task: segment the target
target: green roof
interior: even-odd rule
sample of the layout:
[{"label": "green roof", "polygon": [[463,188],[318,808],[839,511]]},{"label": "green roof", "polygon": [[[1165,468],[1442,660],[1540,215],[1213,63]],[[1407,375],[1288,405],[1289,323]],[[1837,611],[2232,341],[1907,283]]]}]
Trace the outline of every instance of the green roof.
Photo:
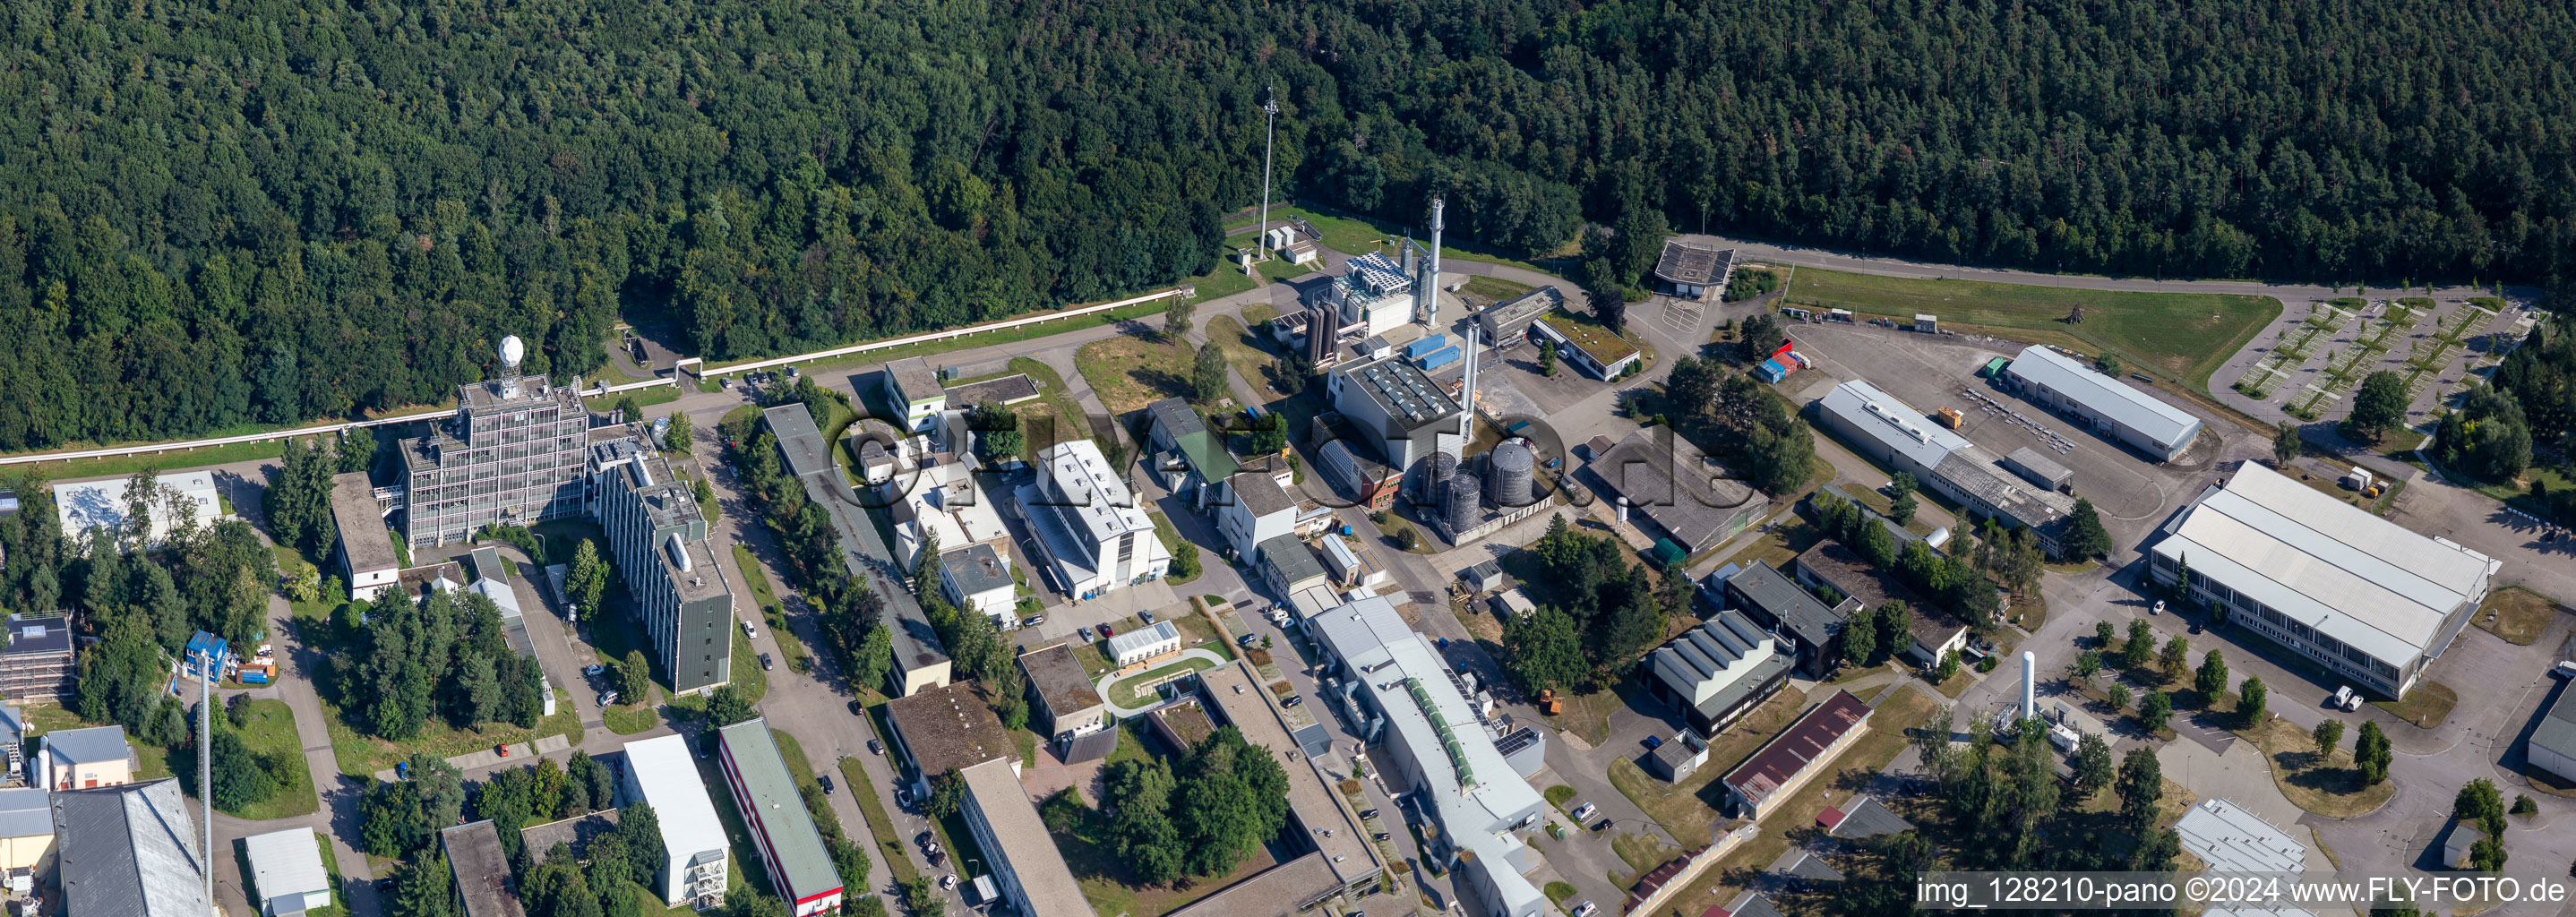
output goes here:
[{"label": "green roof", "polygon": [[1659,566],[1669,566],[1685,559],[1687,555],[1684,549],[1677,543],[1669,539],[1659,539],[1649,553]]},{"label": "green roof", "polygon": [[1177,438],[1176,443],[1188,463],[1203,479],[1211,482],[1222,481],[1236,474],[1240,468],[1214,432],[1204,430],[1185,434]]}]

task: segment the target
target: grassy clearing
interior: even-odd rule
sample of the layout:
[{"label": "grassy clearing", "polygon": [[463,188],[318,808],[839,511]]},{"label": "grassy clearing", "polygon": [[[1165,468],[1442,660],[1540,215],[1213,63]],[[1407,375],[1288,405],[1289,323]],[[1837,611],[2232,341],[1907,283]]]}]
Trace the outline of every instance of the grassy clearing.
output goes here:
[{"label": "grassy clearing", "polygon": [[619,735],[632,735],[652,730],[662,725],[662,717],[657,707],[649,703],[617,704],[602,710],[603,725],[612,732]]},{"label": "grassy clearing", "polygon": [[2339,746],[2329,754],[2320,755],[2309,733],[2282,719],[2273,718],[2253,734],[2270,765],[2273,778],[2283,794],[2305,811],[2333,818],[2352,818],[2377,810],[2393,796],[2395,784],[2384,781],[2376,786],[2365,785],[2347,747]]},{"label": "grassy clearing", "polygon": [[[1027,357],[1016,357],[1007,362],[1011,372],[1024,374],[1037,384],[1042,394],[1039,403],[1054,406],[1061,435],[1055,438],[1059,441],[1092,438],[1093,434],[1087,413],[1070,394],[1060,374],[1043,361]],[[1045,444],[1035,430],[1027,438],[1030,456],[1034,457],[1034,450]]]},{"label": "grassy clearing", "polygon": [[2555,601],[2522,587],[2517,586],[2492,591],[2479,610],[2476,622],[2478,626],[2515,645],[2526,646],[2535,643],[2562,610]]},{"label": "grassy clearing", "polygon": [[[1265,283],[1267,279],[1258,280],[1245,274],[1237,264],[1230,259],[1230,251],[1227,258],[1221,258],[1217,267],[1209,273],[1177,281],[1174,285],[1193,287],[1197,293],[1192,302],[1203,303],[1253,290]],[[1166,304],[1158,301],[1152,304],[1153,308],[1141,314],[1159,314]]]},{"label": "grassy clearing", "polygon": [[[1788,298],[1804,305],[1823,305],[1908,321],[1916,314],[1936,314],[1946,323],[2051,331],[2066,334],[2203,389],[2210,374],[2281,313],[2281,303],[2269,297],[2201,294],[2114,292],[1956,280],[1927,280],[1871,276],[1802,267],[1792,277]],[[2082,324],[2063,323],[2077,305],[2087,313]]]},{"label": "grassy clearing", "polygon": [[1283,260],[1273,259],[1256,264],[1256,269],[1266,282],[1276,282],[1301,276],[1315,272],[1316,268],[1311,264],[1295,264]]},{"label": "grassy clearing", "polygon": [[[1200,558],[1200,570],[1205,571],[1208,561],[1197,545],[1184,539],[1169,520],[1159,511],[1149,510],[1148,515],[1155,525],[1157,537],[1176,559],[1182,556],[1182,552],[1190,552]],[[1172,572],[1168,577],[1170,584],[1176,587],[1192,582],[1200,577],[1196,575],[1184,577]]]},{"label": "grassy clearing", "polygon": [[1477,275],[1469,278],[1460,290],[1461,298],[1475,304],[1480,308],[1499,302],[1511,300],[1536,289],[1532,286],[1489,276]]},{"label": "grassy clearing", "polygon": [[1118,681],[1110,685],[1106,700],[1114,707],[1131,708],[1141,706],[1150,699],[1156,685],[1179,676],[1212,668],[1217,664],[1204,658],[1190,658],[1156,668]]},{"label": "grassy clearing", "polygon": [[1727,558],[1725,562],[1749,568],[1756,561],[1766,562],[1775,568],[1786,569],[1794,559],[1822,539],[1823,534],[1792,511],[1779,526]]},{"label": "grassy clearing", "polygon": [[1266,391],[1270,383],[1266,371],[1275,357],[1262,349],[1260,339],[1231,317],[1217,316],[1206,321],[1204,330],[1209,340],[1219,345],[1233,369],[1257,392]]},{"label": "grassy clearing", "polygon": [[1620,833],[1611,840],[1611,848],[1633,870],[1629,875],[1614,878],[1617,884],[1624,886],[1633,883],[1637,875],[1651,870],[1671,860],[1680,850],[1649,834],[1638,832]]},{"label": "grassy clearing", "polygon": [[1191,396],[1191,374],[1195,353],[1187,344],[1174,339],[1121,336],[1088,343],[1077,350],[1076,365],[1104,407],[1114,416],[1143,409],[1152,402],[1169,397]]},{"label": "grassy clearing", "polygon": [[1575,735],[1596,746],[1608,740],[1608,720],[1611,714],[1629,701],[1628,696],[1634,693],[1641,703],[1652,703],[1632,680],[1622,680],[1611,690],[1582,694],[1560,695],[1563,705],[1562,713],[1554,716],[1541,716],[1550,727]]},{"label": "grassy clearing", "polygon": [[2445,720],[2458,702],[2458,696],[2452,688],[2438,681],[2425,680],[2399,701],[2374,701],[2374,705],[2421,728],[2432,729]]},{"label": "grassy clearing", "polygon": [[1181,633],[1184,649],[1193,648],[1210,650],[1229,661],[1236,659],[1235,646],[1210,618],[1202,614],[1175,615],[1169,619]]},{"label": "grassy clearing", "polygon": [[1559,784],[1547,787],[1543,792],[1544,798],[1552,805],[1562,808],[1577,795],[1577,791],[1569,786]]},{"label": "grassy clearing", "polygon": [[1718,805],[1724,802],[1724,788],[1715,781],[1784,729],[1805,707],[1806,693],[1789,686],[1721,732],[1710,745],[1708,762],[1679,783],[1666,783],[1645,773],[1629,756],[1613,760],[1608,772],[1611,783],[1684,845],[1694,847],[1710,843]]},{"label": "grassy clearing", "polygon": [[[1773,806],[1764,820],[1771,826],[1733,851],[1680,894],[1683,901],[1728,900],[1742,887],[1730,880],[1753,876],[1779,858],[1789,848],[1793,836],[1806,837],[1823,807],[1849,801],[1908,744],[1910,732],[1925,723],[1934,712],[1934,703],[1919,691],[1904,690],[1877,706],[1865,733],[1832,762],[1835,773],[1815,779],[1783,804]],[[1709,767],[1732,767],[1713,756]]]},{"label": "grassy clearing", "polygon": [[251,752],[276,763],[275,771],[281,778],[275,791],[265,800],[227,813],[247,820],[260,821],[306,815],[318,810],[318,801],[297,733],[292,709],[281,700],[256,699],[248,702],[249,723],[238,730]]},{"label": "grassy clearing", "polygon": [[[113,476],[126,476],[147,468],[163,470],[279,458],[283,452],[285,440],[260,441],[149,454],[39,463],[17,466],[12,471],[34,470],[50,481]],[[93,445],[84,445],[77,448],[100,448]]]}]

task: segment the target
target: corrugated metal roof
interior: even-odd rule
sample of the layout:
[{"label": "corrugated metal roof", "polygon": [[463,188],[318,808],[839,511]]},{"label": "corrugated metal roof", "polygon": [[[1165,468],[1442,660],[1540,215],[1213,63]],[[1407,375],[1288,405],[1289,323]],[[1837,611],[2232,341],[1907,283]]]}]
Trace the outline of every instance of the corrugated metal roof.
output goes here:
[{"label": "corrugated metal roof", "polygon": [[2284,831],[2226,798],[2211,798],[2197,804],[2173,825],[2185,850],[2204,861],[2211,872],[2304,872],[2307,860],[2303,845]]},{"label": "corrugated metal roof", "polygon": [[2105,375],[2047,346],[2033,345],[2021,352],[2007,367],[2007,374],[2044,386],[2104,417],[2165,444],[2179,444],[2202,425],[2185,411]]},{"label": "corrugated metal roof", "polygon": [[49,732],[43,736],[45,746],[55,757],[68,762],[98,762],[131,759],[132,753],[122,726],[102,726]]},{"label": "corrugated metal roof", "polygon": [[53,825],[58,842],[57,871],[63,891],[63,912],[75,915],[117,915],[121,917],[203,917],[214,910],[204,893],[203,858],[196,845],[200,835],[174,777],[112,787],[58,791],[51,795]]},{"label": "corrugated metal roof", "polygon": [[1843,419],[1846,428],[1866,438],[1881,451],[1905,455],[1920,468],[1931,469],[1952,452],[1970,445],[1965,438],[1935,424],[1918,411],[1863,380],[1856,379],[1840,383],[1819,402],[1819,409]]},{"label": "corrugated metal roof", "polygon": [[44,787],[0,788],[0,839],[30,837],[53,834],[48,791]]},{"label": "corrugated metal roof", "polygon": [[2486,592],[2489,558],[2417,534],[2317,492],[2260,465],[2248,462],[2224,487],[2209,492],[2186,515],[2172,536],[2154,545],[2154,553],[2187,561],[2193,569],[2288,617],[2400,668],[2430,645],[2448,615],[2474,605]]}]

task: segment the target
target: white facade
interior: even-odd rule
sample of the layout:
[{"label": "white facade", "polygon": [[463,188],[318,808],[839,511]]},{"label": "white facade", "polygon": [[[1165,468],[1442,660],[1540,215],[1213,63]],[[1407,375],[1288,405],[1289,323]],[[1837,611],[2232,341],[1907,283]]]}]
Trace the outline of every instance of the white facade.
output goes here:
[{"label": "white facade", "polygon": [[1427,853],[1457,869],[1474,896],[1469,913],[1478,917],[1538,917],[1549,910],[1546,899],[1525,873],[1544,863],[1540,851],[1528,843],[1522,832],[1536,830],[1546,803],[1502,755],[1469,698],[1460,693],[1454,675],[1425,637],[1408,627],[1390,601],[1371,596],[1311,617],[1309,626],[1356,688],[1368,739],[1379,747],[1371,757],[1387,769],[1390,782],[1417,791],[1441,827],[1440,838]]},{"label": "white facade", "polygon": [[643,802],[653,807],[660,827],[668,862],[644,883],[672,906],[696,900],[706,907],[723,903],[728,874],[727,835],[714,810],[704,779],[700,776],[686,738],[673,734],[625,744],[626,763],[621,791],[626,803]]},{"label": "white facade", "polygon": [[1228,478],[1226,492],[1217,502],[1214,513],[1219,529],[1232,547],[1239,562],[1252,560],[1260,544],[1272,538],[1293,533],[1298,508],[1270,476],[1256,473],[1240,473]]},{"label": "white facade", "polygon": [[1117,634],[1108,640],[1108,650],[1115,664],[1125,666],[1177,652],[1181,649],[1181,637],[1177,628],[1169,621],[1162,621],[1145,627]]},{"label": "white facade", "polygon": [[2162,461],[2171,461],[2192,443],[2204,425],[2188,413],[2042,344],[2026,348],[2007,367],[2004,374],[2026,399],[2065,414],[2096,430]]},{"label": "white facade", "polygon": [[1125,481],[1111,469],[1097,446],[1089,440],[1075,440],[1039,451],[1037,482],[1019,488],[1020,507],[1036,534],[1032,561],[1056,579],[1062,590],[1081,598],[1092,598],[1118,588],[1162,578],[1172,557],[1158,537],[1150,517],[1137,504]]},{"label": "white facade", "polygon": [[2194,597],[2226,607],[2228,621],[2246,626],[2386,697],[2402,697],[2477,611],[2499,562],[2451,542],[2414,533],[2249,461],[2226,483],[2208,488],[2151,549],[2151,571],[2158,582],[2171,584],[2187,564]]},{"label": "white facade", "polygon": [[948,462],[920,468],[900,503],[888,507],[894,518],[898,557],[907,571],[918,566],[925,537],[934,535],[942,552],[978,543],[994,542],[1009,538],[1001,516],[970,467],[965,462]]},{"label": "white facade", "polygon": [[1333,309],[1343,329],[1365,324],[1367,335],[1380,335],[1412,322],[1416,308],[1414,280],[1399,262],[1381,253],[1369,253],[1349,260],[1345,275],[1315,287],[1314,300],[1308,304]]},{"label": "white facade", "polygon": [[[104,529],[106,534],[133,538],[127,516],[128,479],[115,479],[54,484],[53,493],[59,524],[65,537],[78,541],[90,528]],[[149,525],[141,539],[145,547],[157,547],[165,541],[182,514],[192,515],[194,525],[204,526],[223,516],[211,471],[195,471],[159,475],[147,512]]]},{"label": "white facade", "polygon": [[330,906],[332,900],[329,882],[321,857],[316,835],[309,826],[245,837],[243,843],[254,874],[254,884],[263,916],[274,917]]}]

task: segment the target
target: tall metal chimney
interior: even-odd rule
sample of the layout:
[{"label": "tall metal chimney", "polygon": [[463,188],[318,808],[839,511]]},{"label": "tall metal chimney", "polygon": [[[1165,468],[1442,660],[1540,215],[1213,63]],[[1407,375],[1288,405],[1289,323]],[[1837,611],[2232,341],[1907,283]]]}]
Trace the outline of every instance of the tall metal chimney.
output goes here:
[{"label": "tall metal chimney", "polygon": [[2026,720],[2037,718],[2035,703],[2035,653],[2027,650],[2021,653],[2022,671],[2021,698],[2021,719]]},{"label": "tall metal chimney", "polygon": [[1444,199],[1435,197],[1432,203],[1430,230],[1431,238],[1427,263],[1422,276],[1417,283],[1417,318],[1423,325],[1437,331],[1439,327],[1439,305],[1437,299],[1440,274],[1440,251],[1443,222]]},{"label": "tall metal chimney", "polygon": [[1465,450],[1466,444],[1473,441],[1473,422],[1476,412],[1477,379],[1481,345],[1481,332],[1471,321],[1464,334],[1466,338],[1465,355],[1466,366],[1463,378],[1463,386],[1459,400],[1462,409],[1457,430],[1461,450]]}]

